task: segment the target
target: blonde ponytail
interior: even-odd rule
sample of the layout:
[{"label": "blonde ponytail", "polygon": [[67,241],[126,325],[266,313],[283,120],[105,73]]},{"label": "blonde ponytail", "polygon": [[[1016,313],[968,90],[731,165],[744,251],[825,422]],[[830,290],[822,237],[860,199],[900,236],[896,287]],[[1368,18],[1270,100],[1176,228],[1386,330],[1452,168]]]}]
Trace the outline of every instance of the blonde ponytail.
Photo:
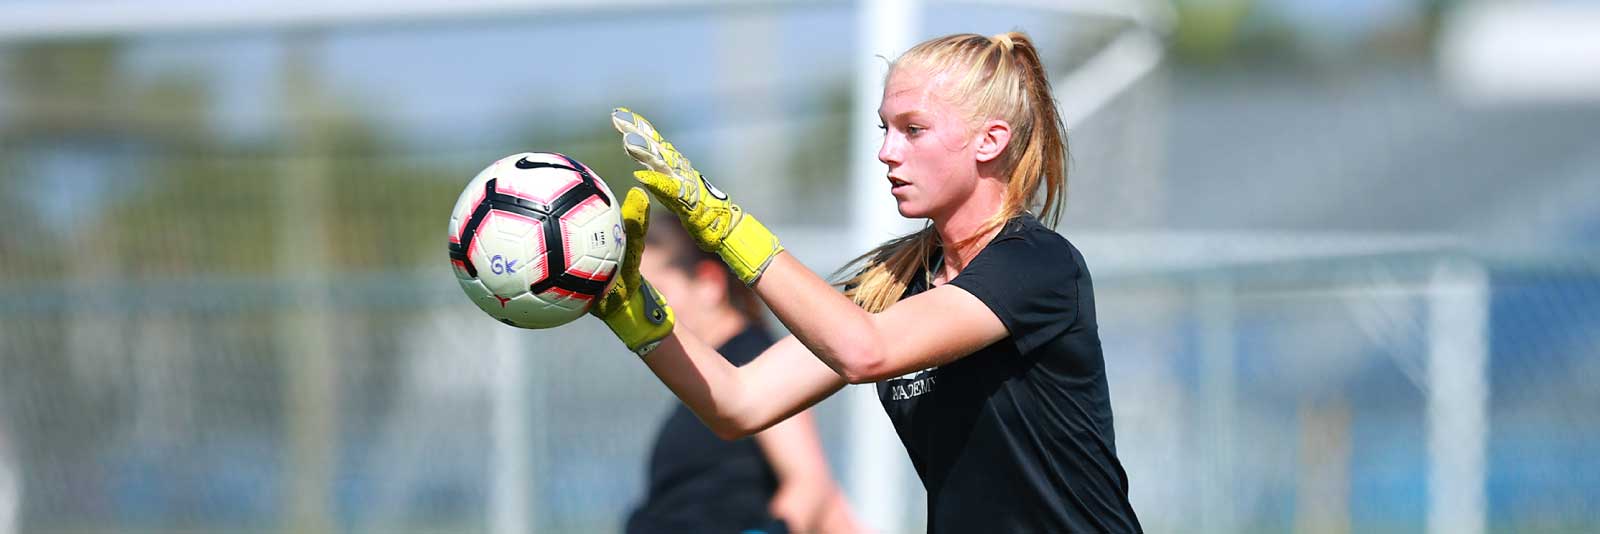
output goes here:
[{"label": "blonde ponytail", "polygon": [[840,283],[844,289],[844,295],[869,312],[878,313],[898,301],[904,294],[916,273],[927,271],[928,259],[938,245],[938,234],[929,226],[914,233],[894,239],[849,262],[834,275],[836,280],[844,273],[855,272],[859,273]]},{"label": "blonde ponytail", "polygon": [[[1065,199],[1067,150],[1066,135],[1045,71],[1032,40],[1023,32],[1009,32],[990,37],[973,34],[951,35],[919,43],[895,61],[890,70],[914,66],[937,72],[966,72],[949,93],[970,111],[969,123],[976,125],[989,118],[1004,118],[1011,126],[1014,136],[999,161],[1008,182],[1001,208],[972,235],[948,246],[965,248],[1020,214],[1041,207],[1043,222],[1052,228],[1058,223]],[[929,269],[929,258],[940,245],[938,233],[931,226],[891,241],[851,261],[837,273],[858,273],[841,282],[846,295],[869,312],[879,312],[901,299],[913,277]],[[1041,188],[1044,193],[1043,203],[1038,202]]]}]

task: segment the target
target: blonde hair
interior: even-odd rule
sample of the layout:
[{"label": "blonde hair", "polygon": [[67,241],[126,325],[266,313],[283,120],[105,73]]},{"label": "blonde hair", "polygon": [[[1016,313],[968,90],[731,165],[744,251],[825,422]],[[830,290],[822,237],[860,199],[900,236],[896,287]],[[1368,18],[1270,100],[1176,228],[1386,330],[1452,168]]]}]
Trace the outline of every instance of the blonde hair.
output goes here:
[{"label": "blonde hair", "polygon": [[[975,126],[992,117],[1008,121],[1012,132],[1011,140],[997,161],[1008,181],[1001,208],[972,235],[952,245],[963,248],[1024,212],[1041,207],[1045,223],[1053,227],[1059,219],[1066,190],[1066,137],[1047,77],[1032,40],[1023,32],[1009,32],[990,37],[974,34],[958,34],[931,39],[913,47],[891,64],[890,75],[900,68],[917,68],[929,73],[949,73],[956,82],[947,86],[946,96],[971,113],[967,122]],[[901,299],[915,274],[928,270],[928,258],[940,244],[938,234],[931,225],[919,231],[888,242],[848,263],[840,272],[859,272],[842,283],[846,295],[869,312],[879,312]]]}]

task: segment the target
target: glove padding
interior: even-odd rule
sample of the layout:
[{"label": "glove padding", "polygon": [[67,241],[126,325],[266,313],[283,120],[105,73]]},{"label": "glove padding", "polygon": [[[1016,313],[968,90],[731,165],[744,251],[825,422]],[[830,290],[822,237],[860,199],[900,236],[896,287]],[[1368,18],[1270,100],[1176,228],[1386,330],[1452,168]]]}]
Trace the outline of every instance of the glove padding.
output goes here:
[{"label": "glove padding", "polygon": [[630,189],[622,205],[625,245],[624,256],[612,289],[590,309],[590,313],[601,319],[627,347],[641,357],[655,349],[672,331],[675,315],[663,296],[653,289],[641,275],[639,269],[649,223],[649,197],[642,189],[635,187]]},{"label": "glove padding", "polygon": [[693,168],[689,161],[661,136],[645,118],[625,108],[615,108],[612,115],[613,126],[623,134],[624,147],[628,154],[648,169],[634,172],[634,176],[658,199],[675,213],[701,249],[718,254],[745,285],[753,285],[783,247],[772,233],[754,217],[747,214]]}]

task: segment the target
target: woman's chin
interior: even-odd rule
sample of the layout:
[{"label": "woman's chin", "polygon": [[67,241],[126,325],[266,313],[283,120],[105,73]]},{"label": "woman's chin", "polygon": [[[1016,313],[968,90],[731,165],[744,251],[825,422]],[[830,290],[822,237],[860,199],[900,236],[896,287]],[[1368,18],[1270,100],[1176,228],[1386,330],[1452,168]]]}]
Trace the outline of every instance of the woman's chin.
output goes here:
[{"label": "woman's chin", "polygon": [[909,218],[927,218],[931,212],[926,205],[917,201],[919,199],[911,198],[909,194],[896,191],[893,194],[898,212],[902,217]]}]

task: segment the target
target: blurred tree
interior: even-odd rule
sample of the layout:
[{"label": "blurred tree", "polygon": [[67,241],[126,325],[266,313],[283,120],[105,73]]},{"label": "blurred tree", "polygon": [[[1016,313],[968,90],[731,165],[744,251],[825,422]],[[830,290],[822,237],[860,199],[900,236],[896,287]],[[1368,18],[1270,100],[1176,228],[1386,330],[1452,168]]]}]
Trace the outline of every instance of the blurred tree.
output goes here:
[{"label": "blurred tree", "polygon": [[[24,193],[18,185],[25,174],[18,161],[19,151],[12,140],[0,140],[0,224],[9,230],[0,233],[0,272],[5,272],[10,281],[21,280],[26,274],[49,270],[47,266],[36,265],[45,255],[33,252],[37,247],[49,245],[32,237],[40,234],[38,218],[23,197]],[[8,129],[0,128],[0,136],[5,136]]]},{"label": "blurred tree", "polygon": [[[275,215],[280,209],[275,185],[283,158],[299,158],[307,155],[284,152],[282,140],[225,146],[213,140],[221,136],[202,125],[182,125],[198,134],[174,139],[150,168],[151,183],[145,193],[126,200],[112,215],[123,222],[112,240],[122,248],[122,256],[139,261],[129,275],[227,274],[270,274],[275,268]],[[315,121],[322,134],[331,180],[325,185],[322,209],[329,213],[326,233],[329,269],[346,272],[418,268],[444,256],[444,225],[460,185],[446,171],[406,154],[397,154],[396,143],[384,137],[380,126],[358,114],[354,105],[340,105],[330,116],[312,117],[287,113],[293,120]],[[197,99],[186,104],[169,100],[163,109],[180,110],[203,103]],[[153,96],[176,96],[170,87]]]},{"label": "blurred tree", "polygon": [[[103,153],[115,148],[125,123],[106,120],[120,95],[121,74],[115,66],[124,46],[115,40],[87,40],[83,41],[17,46],[4,57],[6,122],[0,126],[0,221],[8,230],[0,240],[0,271],[4,271],[9,297],[22,308],[4,318],[0,351],[0,420],[15,427],[0,430],[14,440],[23,481],[54,482],[93,471],[95,455],[109,447],[104,431],[117,426],[127,414],[126,406],[115,401],[115,389],[80,390],[81,362],[54,356],[68,353],[74,340],[71,309],[29,310],[30,303],[55,304],[72,296],[35,294],[43,281],[47,288],[67,287],[71,278],[88,278],[101,269],[114,269],[115,257],[93,262],[70,262],[69,252],[85,250],[87,229],[97,226],[75,216],[74,189],[95,190],[89,181],[98,178],[93,170],[61,178],[40,170],[75,153]],[[42,501],[64,496],[68,486],[33,483],[25,490]],[[71,420],[74,424],[52,424],[53,420]],[[59,164],[68,171],[81,169]],[[81,466],[76,471],[62,466]]]},{"label": "blurred tree", "polygon": [[1240,28],[1255,4],[1255,0],[1182,0],[1175,2],[1179,20],[1173,42],[1173,48],[1178,59],[1196,62],[1212,62],[1225,59],[1233,49]]},{"label": "blurred tree", "polygon": [[851,190],[851,145],[854,133],[872,128],[873,124],[851,124],[852,88],[849,83],[838,83],[821,89],[819,111],[800,123],[799,131],[791,133],[793,139],[804,141],[794,143],[782,174],[796,185],[790,189],[799,196],[794,203],[797,222],[819,224],[829,221],[848,221],[852,216],[852,203],[847,196]]},{"label": "blurred tree", "polygon": [[[125,42],[106,38],[14,46],[0,60],[6,85],[0,109],[0,222],[11,230],[0,237],[0,272],[5,272],[6,302],[23,304],[0,318],[0,416],[14,442],[33,503],[80,503],[84,508],[46,513],[93,522],[114,495],[71,496],[71,492],[112,492],[118,467],[152,465],[169,470],[206,436],[269,441],[281,434],[282,391],[281,340],[272,324],[273,300],[239,302],[240,294],[173,294],[198,282],[248,289],[283,277],[275,270],[282,198],[277,192],[284,161],[300,157],[283,138],[231,140],[217,126],[211,80],[206,72],[175,72],[137,79],[124,69]],[[464,177],[444,165],[403,153],[351,96],[324,115],[268,109],[293,121],[311,121],[322,131],[316,157],[327,158],[330,178],[319,201],[326,213],[327,268],[340,273],[363,274],[434,266],[446,277],[444,224]],[[371,369],[343,384],[354,398],[384,398],[393,369]],[[382,339],[407,326],[363,315],[340,324]],[[168,485],[204,479],[203,471],[165,474]],[[189,506],[153,496],[147,506]],[[227,313],[212,313],[206,302],[228,302]]]},{"label": "blurred tree", "polygon": [[1,78],[7,81],[4,108],[6,121],[0,124],[0,209],[0,219],[9,231],[0,240],[0,263],[10,280],[34,278],[62,271],[61,240],[40,238],[51,234],[48,206],[64,204],[43,198],[70,185],[40,181],[38,168],[48,163],[49,148],[68,146],[105,148],[118,135],[102,119],[117,95],[118,75],[115,65],[120,49],[119,43],[108,40],[88,40],[75,42],[17,46],[6,55]]},{"label": "blurred tree", "polygon": [[1372,61],[1375,57],[1417,58],[1428,53],[1443,18],[1461,2],[1457,0],[1412,0],[1387,4],[1344,7],[1335,2],[1309,2],[1298,0],[1180,0],[1174,3],[1180,20],[1172,44],[1174,57],[1183,62],[1206,65],[1241,60],[1305,61],[1343,63]]}]

